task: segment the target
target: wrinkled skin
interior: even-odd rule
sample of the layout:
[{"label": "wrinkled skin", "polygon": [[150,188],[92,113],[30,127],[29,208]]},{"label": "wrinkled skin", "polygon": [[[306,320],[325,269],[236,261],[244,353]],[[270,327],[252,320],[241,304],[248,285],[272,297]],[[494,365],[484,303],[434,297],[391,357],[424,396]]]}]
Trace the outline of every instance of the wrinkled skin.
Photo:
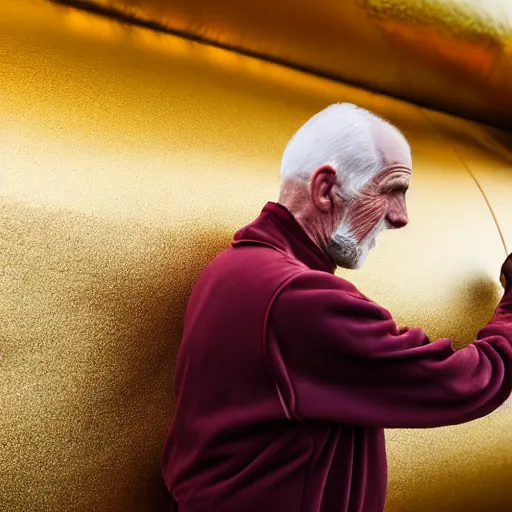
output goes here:
[{"label": "wrinkled skin", "polygon": [[375,245],[375,241],[379,233],[386,229],[397,229],[405,226],[408,222],[405,194],[408,188],[411,174],[410,168],[406,165],[395,162],[382,170],[362,189],[358,195],[344,204],[344,213],[342,219],[325,248],[326,252],[330,255],[338,266],[354,269],[359,268],[363,265],[369,252]]}]

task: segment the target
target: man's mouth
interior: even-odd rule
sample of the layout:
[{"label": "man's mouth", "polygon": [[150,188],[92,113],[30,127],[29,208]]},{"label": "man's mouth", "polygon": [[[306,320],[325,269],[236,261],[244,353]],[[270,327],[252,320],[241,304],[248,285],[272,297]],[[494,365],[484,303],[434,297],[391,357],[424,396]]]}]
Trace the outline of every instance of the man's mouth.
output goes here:
[{"label": "man's mouth", "polygon": [[369,245],[369,248],[372,249],[376,246],[376,240],[379,235],[388,228],[387,227],[385,223],[386,222],[382,222],[378,227],[374,233]]}]

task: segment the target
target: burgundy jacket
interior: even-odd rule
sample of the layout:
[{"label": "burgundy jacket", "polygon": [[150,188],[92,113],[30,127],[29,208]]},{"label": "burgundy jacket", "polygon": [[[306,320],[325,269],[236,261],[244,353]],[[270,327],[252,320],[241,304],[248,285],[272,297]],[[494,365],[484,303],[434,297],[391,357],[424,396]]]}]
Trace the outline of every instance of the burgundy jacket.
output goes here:
[{"label": "burgundy jacket", "polygon": [[512,289],[506,291],[490,323],[481,329],[475,342],[456,352],[447,338],[431,342],[420,328],[398,329],[389,312],[361,294],[352,284],[334,275],[335,265],[312,242],[288,210],[276,203],[267,203],[258,219],[236,233],[232,246],[210,262],[202,272],[189,298],[177,363],[175,385],[177,401],[174,417],[165,443],[162,464],[165,481],[179,512],[383,512],[386,501],[387,473],[384,428],[428,428],[462,423],[490,414],[506,400],[512,389]]}]

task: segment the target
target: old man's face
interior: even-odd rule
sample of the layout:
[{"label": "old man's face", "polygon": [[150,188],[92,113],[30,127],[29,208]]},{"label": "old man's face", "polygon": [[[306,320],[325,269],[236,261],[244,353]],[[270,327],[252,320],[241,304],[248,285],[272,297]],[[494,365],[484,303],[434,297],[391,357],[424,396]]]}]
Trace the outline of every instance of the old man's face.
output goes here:
[{"label": "old man's face", "polygon": [[331,237],[330,245],[327,250],[338,266],[353,269],[361,268],[365,261],[371,248],[373,248],[378,234],[385,229],[395,229],[405,226],[408,222],[405,195],[409,185],[411,175],[412,163],[410,147],[403,135],[395,128],[383,123],[376,123],[373,127],[379,151],[382,158],[383,166],[376,174],[367,177],[365,184],[357,191],[344,200],[342,218],[337,228]]},{"label": "old man's face", "polygon": [[369,252],[375,245],[378,234],[385,229],[395,229],[405,226],[408,222],[405,195],[408,188],[411,174],[410,168],[405,164],[393,163],[377,174],[357,195],[346,201],[343,215],[340,224],[332,236],[328,252],[338,266],[353,269],[361,268],[365,261]]}]

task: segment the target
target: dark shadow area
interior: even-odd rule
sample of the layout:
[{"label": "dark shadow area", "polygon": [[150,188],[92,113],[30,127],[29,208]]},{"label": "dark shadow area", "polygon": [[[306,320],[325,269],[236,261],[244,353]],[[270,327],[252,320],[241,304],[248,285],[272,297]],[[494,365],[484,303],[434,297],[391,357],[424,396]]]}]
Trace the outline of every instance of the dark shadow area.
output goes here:
[{"label": "dark shadow area", "polygon": [[426,467],[412,476],[411,481],[400,483],[401,491],[391,492],[385,511],[390,512],[507,512],[512,509],[512,488],[510,484],[512,477],[512,466],[504,464],[508,456],[490,452],[488,456],[488,460],[477,466],[470,465],[465,467],[447,460],[443,467],[436,468]]},{"label": "dark shadow area", "polygon": [[[457,331],[467,335],[463,337],[454,337],[453,342],[454,348],[458,349],[463,348],[471,343],[475,340],[479,330],[483,327],[491,320],[499,300],[501,297],[496,295],[496,286],[494,282],[484,275],[474,276],[465,282],[464,288],[458,289],[454,296],[454,299],[460,307],[461,315],[457,322],[459,325]],[[471,333],[466,333],[468,325],[479,327]]]},{"label": "dark shadow area", "polygon": [[2,503],[13,503],[9,511],[52,510],[121,512],[127,510],[167,511],[169,501],[160,470],[161,448],[174,411],[173,374],[188,296],[198,274],[211,259],[229,245],[233,233],[210,230],[203,226],[179,224],[165,228],[153,228],[137,221],[111,221],[67,211],[59,211],[16,204],[2,204],[2,236],[0,240],[0,256],[9,273],[4,278],[8,294],[1,299],[11,327],[1,329],[2,347],[0,389],[6,390],[3,396],[4,409],[0,420],[7,475],[2,482]]}]

